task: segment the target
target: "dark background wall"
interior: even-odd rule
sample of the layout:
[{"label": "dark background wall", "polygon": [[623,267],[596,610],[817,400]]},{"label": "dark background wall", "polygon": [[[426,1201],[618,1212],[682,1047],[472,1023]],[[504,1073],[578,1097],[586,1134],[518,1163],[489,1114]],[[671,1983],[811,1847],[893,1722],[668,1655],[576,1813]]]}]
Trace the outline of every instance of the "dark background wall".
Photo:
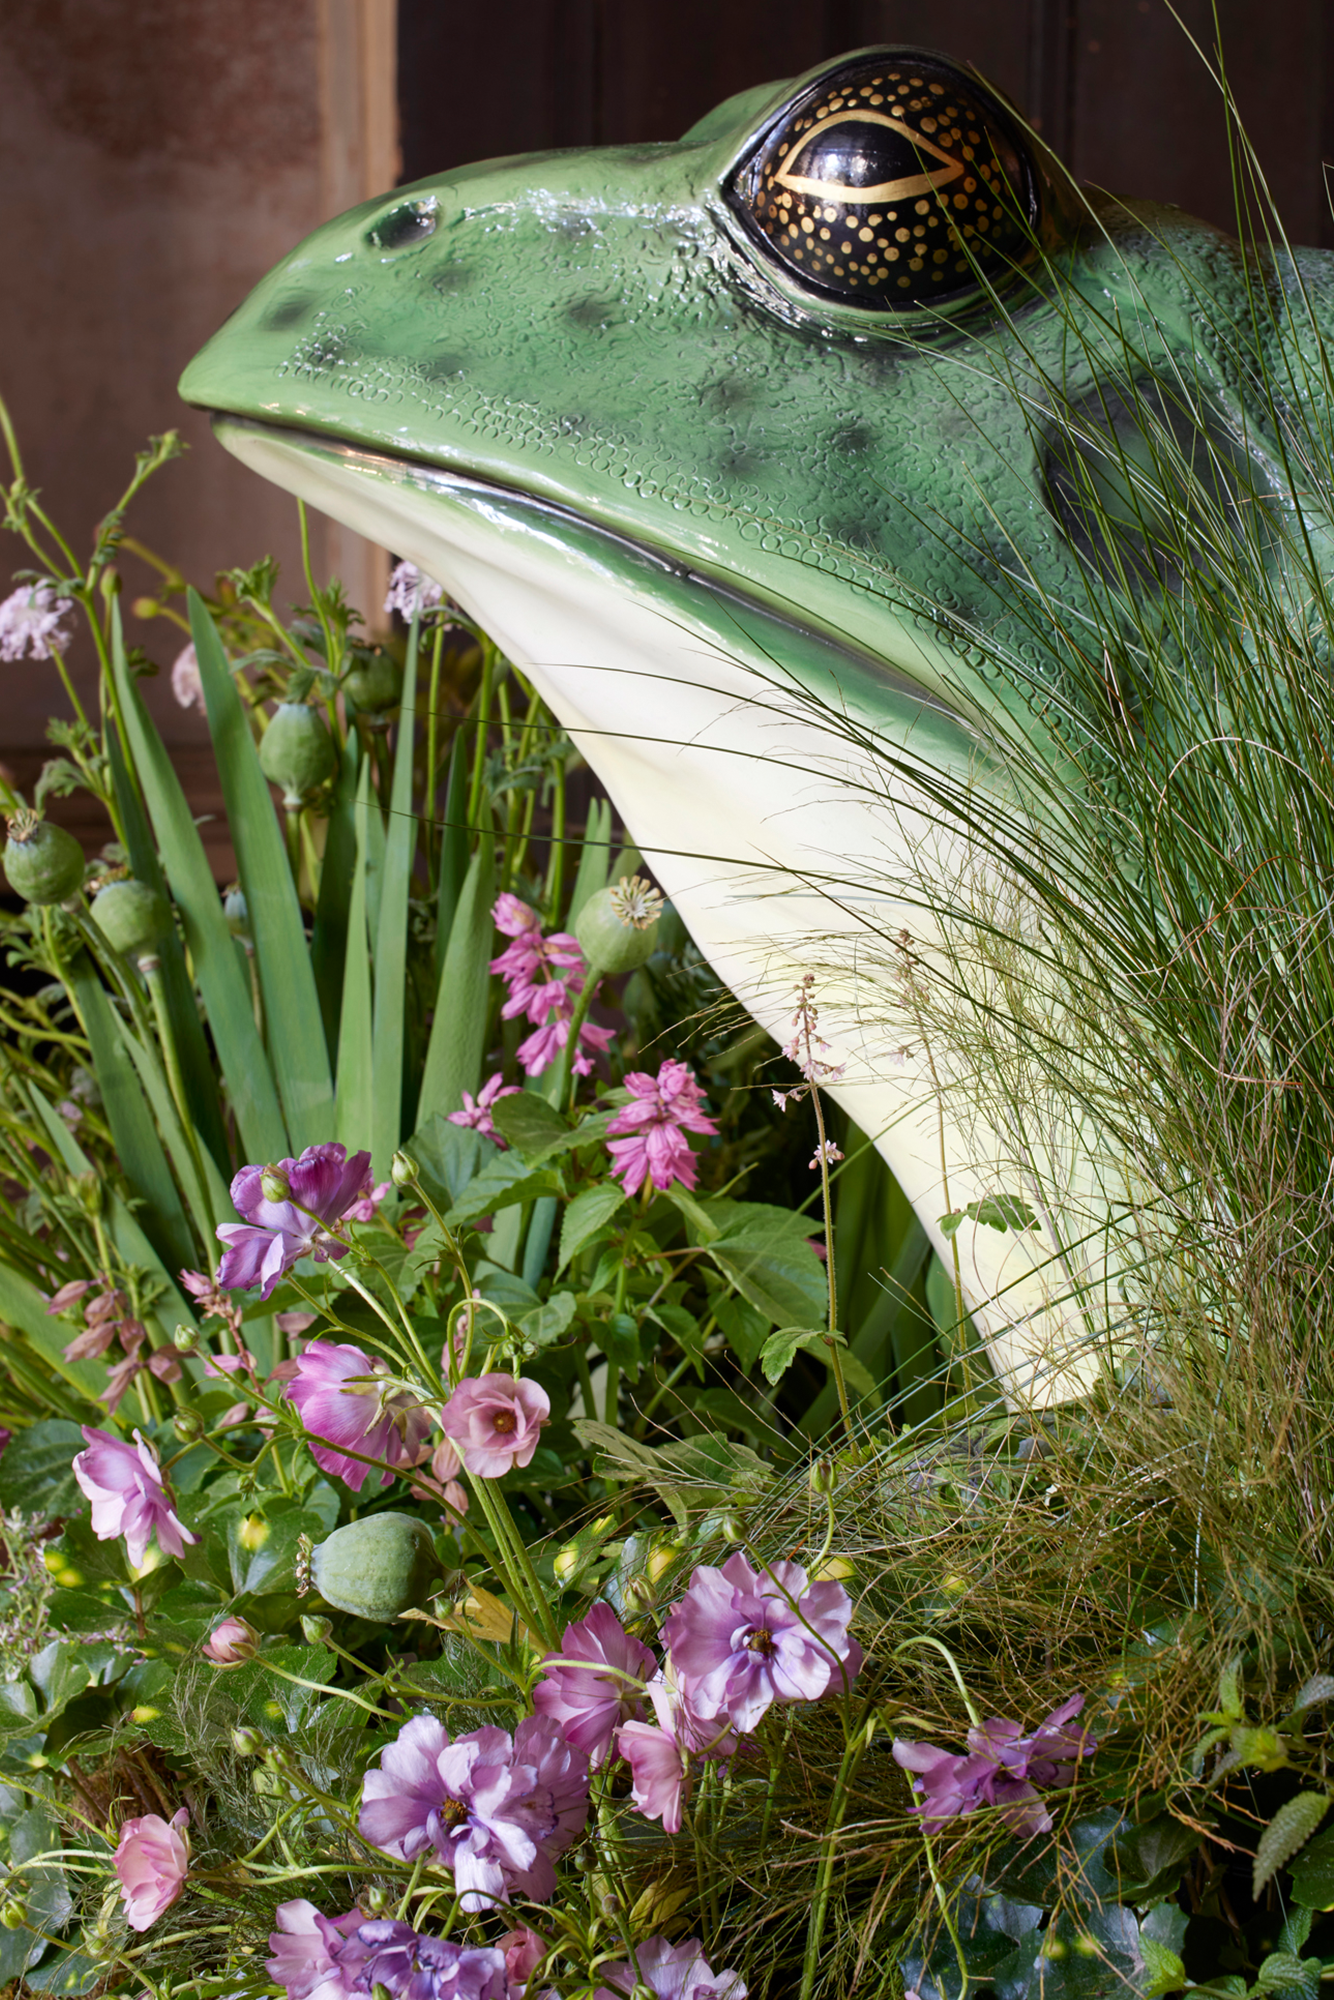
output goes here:
[{"label": "dark background wall", "polygon": [[[796,74],[830,56],[873,42],[916,42],[971,62],[1017,102],[1078,177],[1129,196],[1155,196],[1228,228],[1235,213],[1221,94],[1186,30],[1212,55],[1216,39],[1210,0],[1179,0],[1180,26],[1163,0],[673,0],[511,0],[499,11],[436,0],[399,0],[399,92],[404,180],[481,158],[550,147],[673,139],[723,97],[759,82]],[[1288,232],[1296,242],[1334,244],[1321,162],[1334,156],[1334,7],[1329,0],[1219,0],[1218,19],[1228,76]]]}]

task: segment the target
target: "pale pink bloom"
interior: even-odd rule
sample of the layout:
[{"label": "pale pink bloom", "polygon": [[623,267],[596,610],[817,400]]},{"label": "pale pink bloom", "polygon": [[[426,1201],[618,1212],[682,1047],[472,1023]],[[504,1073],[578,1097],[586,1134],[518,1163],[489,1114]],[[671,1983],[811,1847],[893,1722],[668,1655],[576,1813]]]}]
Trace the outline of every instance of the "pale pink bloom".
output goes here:
[{"label": "pale pink bloom", "polygon": [[177,1274],[182,1287],[196,1301],[202,1315],[219,1317],[239,1337],[242,1320],[241,1308],[221,1288],[214,1277],[199,1271],[183,1269]]},{"label": "pale pink bloom", "polygon": [[705,1959],[700,1942],[694,1938],[676,1946],[664,1937],[654,1937],[635,1947],[635,1957],[639,1972],[639,1981],[629,1962],[614,1962],[602,1965],[599,1976],[613,1981],[618,1992],[603,1984],[595,1989],[594,2000],[620,2000],[620,1996],[639,1991],[641,1983],[656,2000],[746,2000],[747,1988],[740,1975],[730,1970],[715,1974]]},{"label": "pale pink bloom", "polygon": [[92,1288],[92,1280],[71,1280],[59,1288],[50,1298],[45,1308],[47,1315],[55,1315],[66,1311],[81,1300]]},{"label": "pale pink bloom", "polygon": [[73,600],[57,597],[51,583],[23,584],[0,603],[0,661],[16,662],[29,655],[39,661],[65,651],[73,634],[61,623],[73,610]]},{"label": "pale pink bloom", "polygon": [[809,1163],[809,1167],[813,1170],[818,1169],[823,1161],[826,1164],[832,1164],[842,1160],[844,1156],[837,1144],[831,1140],[825,1140],[822,1144],[818,1144],[814,1155]]},{"label": "pale pink bloom", "polygon": [[625,1632],[609,1603],[597,1602],[583,1620],[566,1626],[558,1654],[546,1655],[543,1678],[533,1689],[533,1707],[557,1725],[568,1740],[587,1754],[594,1770],[608,1758],[618,1726],[642,1714],[642,1688],[657,1671],[657,1660],[646,1645]]},{"label": "pale pink bloom", "polygon": [[447,1438],[434,1451],[431,1462],[433,1476],[441,1485],[446,1503],[458,1514],[466,1514],[468,1510],[468,1496],[458,1477],[464,1465],[452,1440]]},{"label": "pale pink bloom", "polygon": [[739,1731],[752,1731],[772,1702],[810,1702],[847,1687],[862,1666],[862,1650],[847,1632],[853,1605],[842,1584],[831,1580],[810,1583],[801,1566],[780,1560],[757,1572],[739,1550],[721,1567],[698,1565],[685,1596],[663,1623],[663,1637],[670,1650],[683,1693],[700,1715],[725,1715]]},{"label": "pale pink bloom", "polygon": [[384,1462],[379,1485],[388,1485],[397,1467],[417,1464],[426,1454],[426,1438],[432,1423],[426,1410],[403,1391],[387,1386],[385,1364],[349,1344],[338,1345],[318,1340],[309,1343],[297,1362],[286,1391],[300,1413],[313,1457],[321,1469],[340,1478],[357,1493],[373,1468],[362,1462],[366,1457]]},{"label": "pale pink bloom", "polygon": [[365,1223],[372,1220],[377,1209],[391,1189],[392,1182],[386,1181],[374,1185],[370,1192],[354,1203],[344,1213],[344,1220]]},{"label": "pale pink bloom", "polygon": [[188,1874],[190,1851],[188,1835],[189,1811],[182,1806],[169,1823],[152,1813],[124,1822],[112,1864],[120,1880],[127,1924],[136,1931],[146,1931],[181,1895]]},{"label": "pale pink bloom", "polygon": [[444,596],[443,588],[408,560],[402,560],[394,567],[383,609],[388,614],[397,610],[405,621],[410,623],[417,610],[430,611],[440,606]]},{"label": "pale pink bloom", "polygon": [[136,1569],[143,1562],[150,1536],[155,1532],[163,1555],[181,1556],[185,1543],[196,1543],[200,1539],[180,1522],[163,1482],[158,1458],[136,1429],[134,1447],[99,1429],[85,1426],[81,1429],[87,1448],[74,1458],[72,1468],[79,1486],[92,1503],[92,1528],[99,1539],[125,1538],[129,1560]]},{"label": "pale pink bloom", "polygon": [[507,1143],[495,1128],[491,1115],[493,1106],[500,1098],[519,1093],[518,1086],[504,1085],[503,1073],[498,1071],[489,1078],[474,1099],[471,1092],[463,1090],[464,1108],[448,1115],[449,1122],[476,1130],[484,1137],[494,1141],[503,1151]]},{"label": "pale pink bloom", "polygon": [[541,1386],[529,1380],[518,1380],[506,1373],[496,1372],[460,1381],[443,1407],[440,1420],[442,1430],[456,1446],[464,1467],[471,1475],[494,1479],[531,1462],[544,1424],[550,1419],[550,1400]]},{"label": "pale pink bloom", "polygon": [[187,709],[196,706],[203,710],[204,700],[201,675],[195,646],[192,641],[178,653],[170,671],[170,682],[174,698],[181,707]]},{"label": "pale pink bloom", "polygon": [[521,1924],[501,1936],[497,1943],[504,1955],[507,1978],[510,1986],[511,2000],[523,2000],[529,1979],[546,1952],[547,1947],[541,1937],[527,1926]]},{"label": "pale pink bloom", "polygon": [[[527,1075],[534,1076],[542,1074],[564,1049],[569,1041],[570,1020],[563,1016],[549,1021],[545,1026],[538,1028],[519,1045],[515,1056]],[[592,1060],[585,1052],[585,1045],[604,1054],[614,1038],[615,1031],[595,1024],[585,1019],[580,1028],[577,1048],[571,1062],[573,1074],[585,1076],[591,1073],[593,1066]]]},{"label": "pale pink bloom", "polygon": [[660,1192],[679,1182],[689,1189],[696,1185],[698,1163],[684,1135],[686,1130],[716,1135],[718,1125],[703,1110],[703,1092],[688,1064],[668,1059],[662,1063],[656,1078],[645,1073],[628,1073],[624,1081],[634,1100],[617,1112],[607,1128],[609,1150],[613,1158],[613,1176],[620,1178],[627,1194],[635,1194],[648,1178]]},{"label": "pale pink bloom", "polygon": [[205,1655],[218,1666],[228,1668],[244,1664],[254,1657],[259,1641],[259,1634],[246,1620],[234,1615],[228,1615],[212,1631],[202,1649]]},{"label": "pale pink bloom", "polygon": [[669,1655],[662,1671],[648,1683],[647,1690],[657,1718],[657,1727],[636,1720],[623,1724],[617,1734],[617,1746],[631,1767],[633,1804],[648,1818],[661,1818],[665,1833],[679,1833],[691,1756],[728,1761],[738,1747],[725,1718],[703,1715],[693,1705],[690,1689],[682,1685]]}]

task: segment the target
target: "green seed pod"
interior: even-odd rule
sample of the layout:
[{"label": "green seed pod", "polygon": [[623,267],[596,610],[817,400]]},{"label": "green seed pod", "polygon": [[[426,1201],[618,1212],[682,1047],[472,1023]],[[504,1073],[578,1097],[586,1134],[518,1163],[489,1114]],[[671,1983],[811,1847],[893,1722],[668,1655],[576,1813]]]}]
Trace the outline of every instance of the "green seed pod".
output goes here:
[{"label": "green seed pod", "polygon": [[60,903],[75,895],[83,883],[84,859],[82,848],[69,832],[24,809],[8,820],[9,834],[4,853],[5,872],[14,891],[30,903],[40,905]]},{"label": "green seed pod", "polygon": [[401,698],[403,667],[388,651],[378,649],[358,662],[344,678],[342,686],[359,711],[367,715],[378,715],[397,706]]},{"label": "green seed pod", "polygon": [[99,891],[91,906],[91,916],[113,950],[136,958],[154,951],[167,931],[170,921],[170,913],[164,898],[147,884],[131,879],[109,883]]},{"label": "green seed pod", "polygon": [[324,722],[310,705],[304,702],[280,703],[259,745],[259,761],[266,778],[283,789],[283,805],[289,810],[299,809],[308,797],[333,774],[337,764],[337,754]]},{"label": "green seed pod", "polygon": [[658,922],[663,906],[662,898],[642,877],[623,877],[616,885],[598,892],[585,903],[573,927],[592,973],[613,975],[632,971],[644,964],[657,947]]},{"label": "green seed pod", "polygon": [[442,1569],[434,1552],[430,1530],[419,1518],[387,1511],[341,1527],[313,1549],[310,1568],[313,1585],[325,1601],[336,1608],[376,1623],[387,1623],[406,1610],[423,1605]]}]

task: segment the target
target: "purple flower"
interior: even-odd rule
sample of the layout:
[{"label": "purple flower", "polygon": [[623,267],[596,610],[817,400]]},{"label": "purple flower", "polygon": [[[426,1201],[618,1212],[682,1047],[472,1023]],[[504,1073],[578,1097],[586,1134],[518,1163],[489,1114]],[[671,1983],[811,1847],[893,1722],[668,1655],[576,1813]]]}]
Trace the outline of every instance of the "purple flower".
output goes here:
[{"label": "purple flower", "polygon": [[1034,1786],[1065,1787],[1072,1783],[1080,1759],[1093,1755],[1098,1742],[1087,1733],[1065,1727],[1083,1710],[1084,1695],[1076,1695],[1050,1713],[1031,1735],[1022,1735],[1018,1723],[992,1719],[967,1731],[968,1754],[951,1753],[930,1745],[896,1739],[892,1755],[911,1774],[917,1801],[912,1808],[929,1828],[969,1814],[983,1805],[1000,1806],[1005,1824],[1023,1836],[1049,1831],[1054,1821]]},{"label": "purple flower", "polygon": [[[727,1971],[715,1975],[704,1958],[701,1943],[693,1938],[678,1946],[661,1937],[655,1937],[637,1946],[635,1952],[640,1979],[657,2000],[746,2000],[747,1988],[738,1973]],[[595,1991],[594,2000],[620,2000],[637,1988],[635,1969],[628,1962],[614,1962],[601,1966],[600,1977],[614,1981],[618,1994],[602,1984]]]},{"label": "purple flower", "polygon": [[583,1620],[566,1626],[559,1655],[547,1655],[544,1678],[533,1688],[533,1707],[560,1728],[568,1741],[587,1754],[594,1770],[607,1760],[618,1726],[642,1714],[642,1704],[634,1682],[647,1683],[656,1671],[656,1660],[648,1647],[625,1632],[610,1605],[598,1601]]},{"label": "purple flower", "polygon": [[288,2000],[349,2000],[366,1958],[365,1948],[359,1947],[353,1935],[364,1920],[361,1911],[355,1908],[339,1919],[327,1919],[308,1901],[300,1898],[279,1906],[275,1913],[279,1928],[269,1936],[271,1956],[265,1966],[272,1979],[287,1990]]},{"label": "purple flower", "polygon": [[552,1860],[582,1831],[588,1812],[588,1761],[544,1716],[521,1720],[513,1737],[491,1725],[453,1739],[437,1720],[424,1714],[411,1720],[364,1778],[359,1829],[365,1839],[397,1859],[410,1862],[431,1849],[454,1874],[463,1910],[473,1913],[507,1901],[512,1888],[537,1901],[549,1898],[557,1885]]},{"label": "purple flower", "polygon": [[448,1115],[449,1122],[476,1130],[502,1149],[506,1149],[506,1142],[496,1129],[491,1114],[493,1106],[499,1099],[512,1094],[519,1094],[518,1086],[503,1085],[503,1071],[492,1075],[482,1087],[476,1098],[468,1090],[463,1092],[464,1108]]},{"label": "purple flower", "polygon": [[696,1567],[686,1596],[664,1622],[663,1637],[670,1650],[683,1691],[699,1714],[726,1714],[738,1730],[751,1731],[772,1702],[811,1701],[846,1685],[861,1667],[861,1650],[848,1635],[852,1604],[842,1585],[834,1580],[809,1584],[804,1568],[782,1560],[757,1573],[739,1551],[722,1568]]},{"label": "purple flower", "polygon": [[367,1954],[358,1983],[359,1991],[367,1992],[382,1985],[395,2000],[508,2000],[508,1979],[504,1952],[498,1947],[469,1947],[415,1933],[407,1923],[390,1920],[363,1922],[356,1936]]},{"label": "purple flower", "polygon": [[689,1691],[680,1686],[670,1654],[661,1672],[646,1685],[657,1719],[657,1727],[635,1720],[623,1724],[617,1734],[617,1747],[632,1769],[632,1802],[648,1818],[660,1819],[667,1834],[679,1833],[691,1756],[728,1761],[738,1747],[725,1718],[701,1715],[691,1702]]},{"label": "purple flower", "polygon": [[[545,1026],[538,1028],[520,1044],[516,1052],[517,1059],[527,1075],[540,1075],[562,1052],[569,1041],[570,1019],[562,1013],[550,1020]],[[581,1076],[589,1075],[593,1066],[592,1061],[584,1051],[586,1045],[604,1054],[614,1038],[614,1030],[585,1021],[580,1025],[577,1048],[571,1062],[572,1073]]]},{"label": "purple flower", "polygon": [[188,1876],[190,1858],[189,1811],[182,1805],[169,1822],[152,1813],[123,1822],[112,1864],[120,1881],[127,1925],[139,1932],[146,1930],[181,1896]]},{"label": "purple flower", "polygon": [[196,706],[203,710],[204,700],[201,675],[195,646],[192,641],[177,654],[170,671],[170,683],[173,695],[179,706],[186,709]]},{"label": "purple flower", "polygon": [[716,1135],[718,1125],[703,1111],[703,1092],[688,1064],[668,1059],[661,1065],[656,1079],[646,1073],[628,1073],[624,1081],[636,1101],[619,1110],[607,1129],[609,1150],[613,1158],[613,1176],[620,1176],[627,1195],[635,1195],[647,1177],[660,1192],[678,1181],[690,1189],[696,1185],[697,1161],[684,1135],[686,1130]]},{"label": "purple flower", "polygon": [[[385,1385],[386,1366],[353,1346],[311,1341],[297,1361],[287,1392],[300,1414],[314,1459],[321,1469],[343,1480],[353,1492],[359,1492],[373,1468],[345,1454],[351,1450],[383,1462],[386,1468],[415,1465],[427,1454],[426,1440],[433,1424],[429,1413],[402,1391],[391,1392]],[[378,1484],[388,1485],[394,1473],[382,1470]]]},{"label": "purple flower", "polygon": [[443,588],[409,561],[402,560],[394,567],[383,609],[387,614],[397,610],[406,622],[410,623],[418,608],[424,611],[431,611],[440,605],[444,595]]},{"label": "purple flower", "polygon": [[74,1458],[72,1468],[77,1482],[92,1504],[91,1523],[97,1539],[125,1538],[129,1561],[136,1569],[143,1563],[150,1536],[155,1532],[163,1555],[180,1556],[186,1543],[195,1543],[200,1538],[186,1528],[175,1513],[156,1455],[136,1429],[134,1447],[99,1429],[84,1426],[81,1431],[87,1448]]},{"label": "purple flower", "polygon": [[370,1155],[362,1150],[349,1158],[342,1144],[330,1143],[307,1148],[297,1160],[283,1159],[277,1171],[287,1180],[291,1199],[266,1200],[260,1181],[275,1170],[254,1165],[243,1166],[231,1183],[231,1198],[245,1223],[219,1226],[215,1234],[226,1246],[217,1282],[226,1289],[248,1289],[259,1283],[262,1299],[267,1299],[285,1272],[307,1254],[319,1261],[343,1258],[348,1245],[329,1231],[357,1204],[371,1196]]},{"label": "purple flower", "polygon": [[0,661],[15,662],[29,655],[40,660],[65,651],[72,635],[62,622],[73,609],[73,600],[56,597],[54,587],[48,582],[22,585],[0,603]]},{"label": "purple flower", "polygon": [[440,1427],[456,1448],[466,1470],[475,1477],[499,1478],[517,1466],[526,1467],[533,1458],[542,1428],[550,1416],[550,1399],[537,1382],[516,1379],[507,1373],[491,1372],[480,1377],[461,1379],[444,1405],[440,1417]]}]

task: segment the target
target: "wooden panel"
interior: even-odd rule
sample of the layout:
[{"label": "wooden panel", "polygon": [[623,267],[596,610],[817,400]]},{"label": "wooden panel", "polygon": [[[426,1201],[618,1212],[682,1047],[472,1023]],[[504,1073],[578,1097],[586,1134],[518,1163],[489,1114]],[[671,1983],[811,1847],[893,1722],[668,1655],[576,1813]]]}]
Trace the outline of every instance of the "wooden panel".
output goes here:
[{"label": "wooden panel", "polygon": [[400,0],[399,97],[404,178],[409,181],[475,160],[555,147],[598,143],[599,45],[597,0],[507,0],[502,21],[486,6],[441,5],[439,0]]},{"label": "wooden panel", "polygon": [[[1079,177],[1127,195],[1167,200],[1231,230],[1235,212],[1228,159],[1227,128],[1219,91],[1205,63],[1161,0],[1076,0],[1073,169]],[[1331,31],[1328,0],[1219,0],[1218,12],[1227,73],[1285,226],[1295,241],[1331,241],[1319,167]],[[1206,51],[1213,52],[1211,0],[1180,0],[1181,17]]]}]

